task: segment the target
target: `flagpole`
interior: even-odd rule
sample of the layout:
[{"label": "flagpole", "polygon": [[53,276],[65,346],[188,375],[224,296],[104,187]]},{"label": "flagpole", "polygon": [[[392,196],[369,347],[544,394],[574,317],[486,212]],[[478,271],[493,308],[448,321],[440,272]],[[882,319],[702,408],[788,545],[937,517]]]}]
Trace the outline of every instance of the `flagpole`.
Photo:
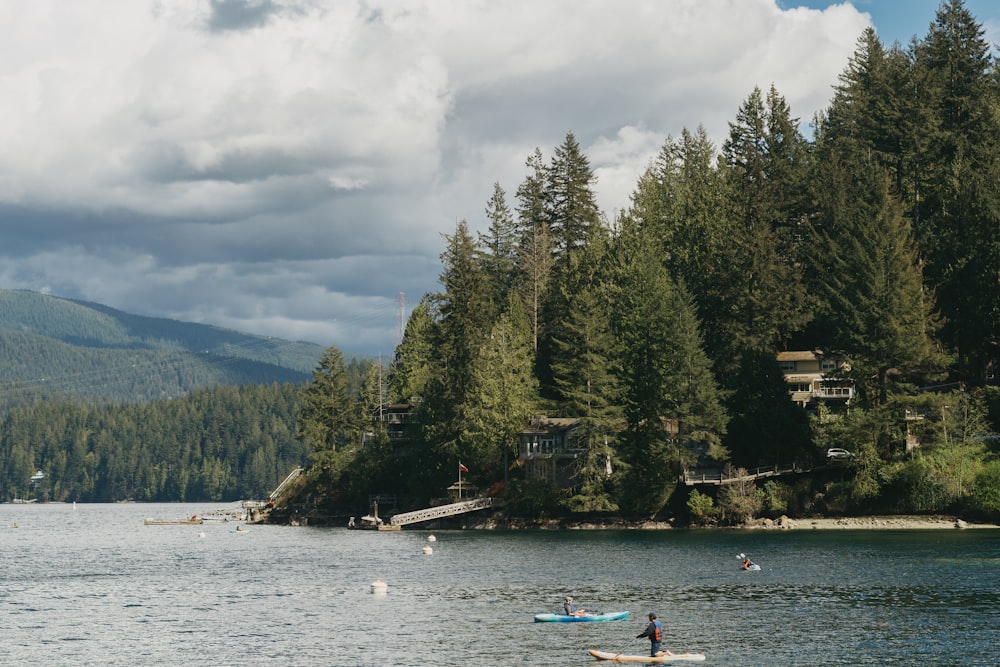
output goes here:
[{"label": "flagpole", "polygon": [[462,470],[462,465],[459,460],[458,473],[459,500],[461,501],[462,497],[462,480],[461,476]]}]

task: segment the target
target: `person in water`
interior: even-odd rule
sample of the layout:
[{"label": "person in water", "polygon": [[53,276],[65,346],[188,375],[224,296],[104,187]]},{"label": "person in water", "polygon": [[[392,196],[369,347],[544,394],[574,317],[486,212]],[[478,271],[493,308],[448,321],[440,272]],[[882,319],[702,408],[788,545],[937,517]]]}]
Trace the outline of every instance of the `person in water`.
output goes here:
[{"label": "person in water", "polygon": [[638,638],[648,637],[651,641],[650,656],[653,657],[674,655],[668,650],[661,650],[663,633],[662,624],[657,618],[656,613],[650,612],[648,615],[649,623],[644,631],[635,637]]},{"label": "person in water", "polygon": [[742,566],[744,570],[748,570],[752,568],[753,568],[754,564],[749,558],[745,558],[743,561]]},{"label": "person in water", "polygon": [[587,612],[580,610],[576,610],[573,604],[573,598],[568,596],[565,599],[563,608],[564,610],[564,614],[570,616],[581,616],[586,615]]}]

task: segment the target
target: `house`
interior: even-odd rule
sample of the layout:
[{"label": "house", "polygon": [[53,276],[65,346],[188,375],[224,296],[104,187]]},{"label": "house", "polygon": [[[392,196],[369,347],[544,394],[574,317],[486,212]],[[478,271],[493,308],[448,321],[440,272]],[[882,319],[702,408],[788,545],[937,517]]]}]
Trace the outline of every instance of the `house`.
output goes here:
[{"label": "house", "polygon": [[518,460],[523,463],[527,480],[543,480],[559,486],[570,486],[577,471],[576,461],[585,451],[584,446],[573,437],[574,430],[581,424],[578,418],[551,418],[543,416],[535,416],[529,425],[518,434]]},{"label": "house", "polygon": [[792,400],[806,410],[812,412],[818,412],[821,406],[833,413],[845,413],[856,393],[854,383],[848,378],[842,376],[842,372],[850,369],[845,362],[835,357],[826,355],[820,350],[812,351],[791,351],[779,352],[776,357]]},{"label": "house", "polygon": [[412,431],[417,425],[411,404],[402,403],[381,406],[376,412],[375,421],[380,423],[384,426],[390,442],[398,442],[407,439]]}]

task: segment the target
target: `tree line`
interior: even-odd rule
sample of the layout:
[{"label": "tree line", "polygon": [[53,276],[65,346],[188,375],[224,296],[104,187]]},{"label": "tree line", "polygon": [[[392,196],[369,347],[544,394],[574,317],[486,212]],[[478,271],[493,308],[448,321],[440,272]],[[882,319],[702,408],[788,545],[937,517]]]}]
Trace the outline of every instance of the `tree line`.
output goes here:
[{"label": "tree line", "polygon": [[[668,138],[633,190],[630,206],[609,220],[596,204],[594,171],[572,132],[547,157],[538,149],[526,157],[526,176],[512,193],[495,183],[477,233],[464,220],[446,237],[439,291],[425,296],[411,314],[381,390],[372,377],[363,399],[348,392],[342,355],[331,348],[304,393],[298,432],[314,449],[310,494],[320,503],[337,504],[381,489],[425,501],[452,482],[459,459],[481,485],[507,480],[506,493],[514,511],[613,512],[649,516],[671,512],[702,521],[735,521],[778,512],[957,511],[996,513],[1000,508],[1000,465],[992,434],[998,421],[995,385],[1000,299],[1000,75],[981,27],[960,0],[946,0],[923,38],[887,46],[868,28],[838,80],[829,107],[812,119],[812,137],[806,137],[779,90],[754,88],[738,108],[721,146],[715,146],[702,126]],[[728,491],[715,497],[678,491],[678,474],[705,459],[737,468],[808,460],[827,446],[849,447],[857,456],[848,473]],[[846,361],[842,374],[859,392],[848,414],[838,419],[810,417],[792,403],[775,360],[776,351],[816,349]],[[558,488],[524,479],[513,460],[519,431],[537,414],[579,418],[583,455],[572,487]],[[365,416],[384,401],[411,404],[419,426],[404,446],[396,446]],[[906,448],[907,435],[919,439],[919,449]]]},{"label": "tree line", "polygon": [[[302,384],[274,384],[268,385],[226,386],[198,389],[181,398],[134,404],[90,406],[75,402],[41,402],[33,406],[13,409],[0,422],[0,493],[7,502],[16,498],[66,502],[182,502],[264,499],[290,471],[307,463],[309,448],[295,435],[295,419]],[[35,481],[30,480],[39,470],[44,477]]]}]

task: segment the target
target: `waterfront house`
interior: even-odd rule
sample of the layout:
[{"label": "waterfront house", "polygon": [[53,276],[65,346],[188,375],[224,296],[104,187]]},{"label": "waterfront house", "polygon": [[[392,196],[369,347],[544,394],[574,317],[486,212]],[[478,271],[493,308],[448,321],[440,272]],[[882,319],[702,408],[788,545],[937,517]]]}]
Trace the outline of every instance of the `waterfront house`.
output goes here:
[{"label": "waterfront house", "polygon": [[580,424],[579,418],[553,418],[537,415],[519,434],[517,459],[524,465],[526,479],[532,480],[543,480],[558,486],[570,486],[576,474],[577,460],[585,451],[583,443],[574,438],[574,432]]},{"label": "waterfront house", "polygon": [[843,374],[850,369],[843,361],[832,355],[826,355],[820,350],[812,351],[791,351],[779,352],[776,357],[792,400],[806,410],[815,413],[822,411],[829,414],[840,414],[846,412],[856,393],[854,383]]},{"label": "waterfront house", "polygon": [[412,430],[418,426],[413,413],[414,406],[407,403],[383,405],[376,411],[375,421],[383,425],[390,442],[398,443],[411,437]]}]

